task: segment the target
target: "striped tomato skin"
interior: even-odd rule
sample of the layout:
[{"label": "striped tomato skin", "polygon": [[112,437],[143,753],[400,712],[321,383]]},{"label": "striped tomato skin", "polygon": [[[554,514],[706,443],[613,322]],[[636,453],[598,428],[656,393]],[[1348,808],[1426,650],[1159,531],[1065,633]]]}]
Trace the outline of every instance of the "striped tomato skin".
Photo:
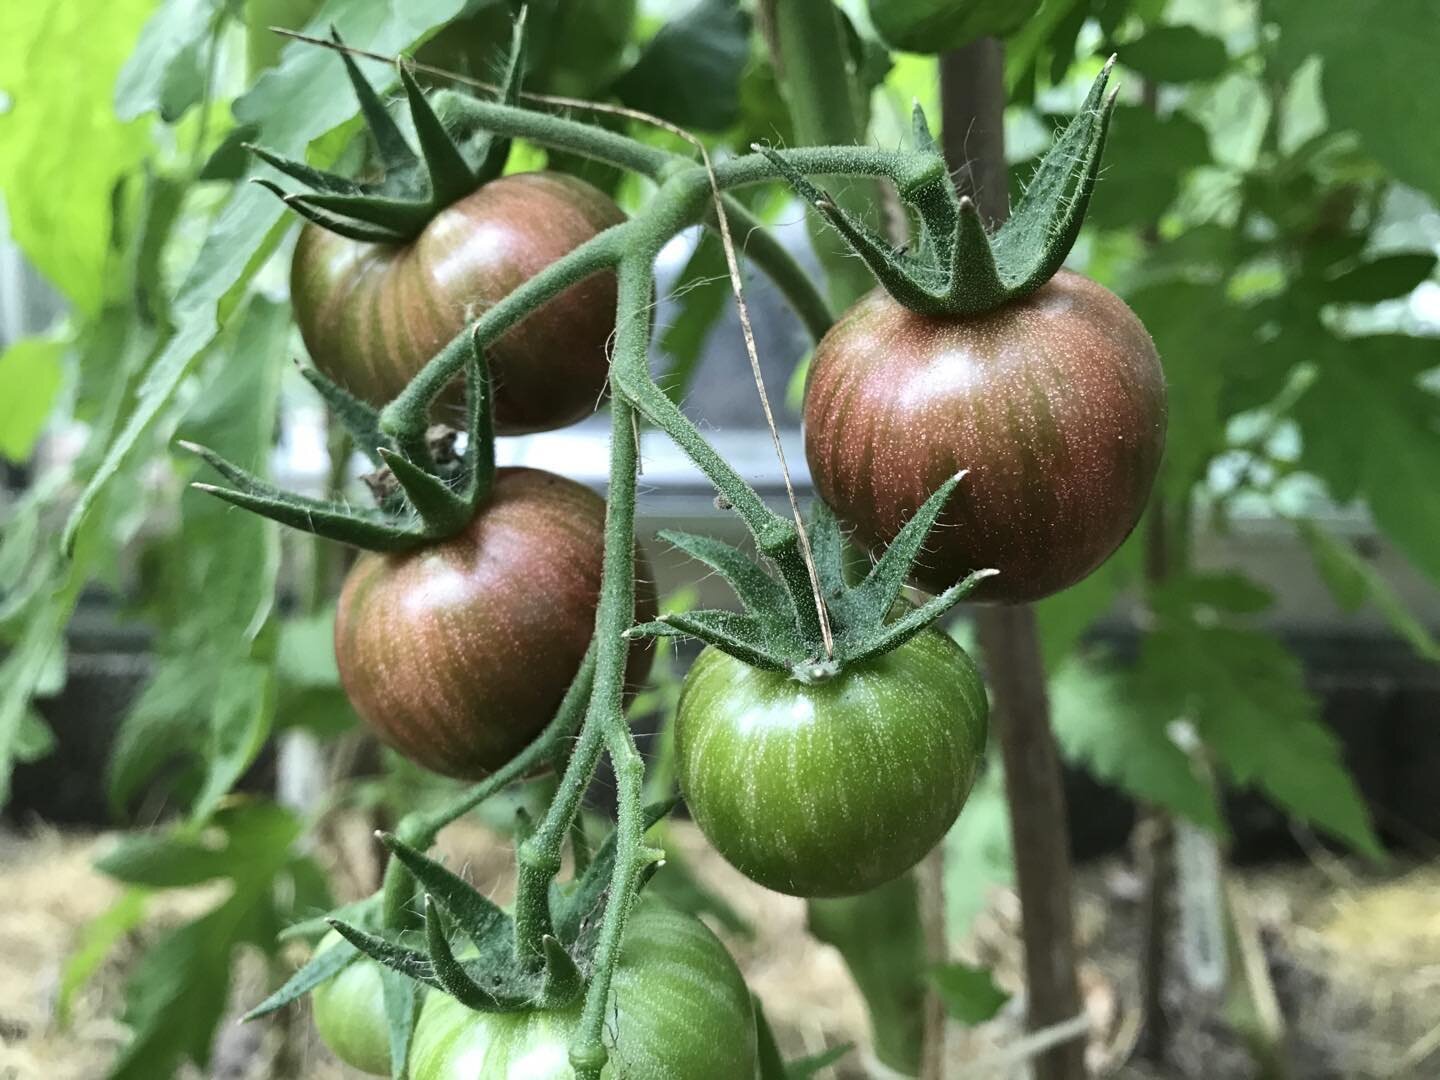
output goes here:
[{"label": "striped tomato skin", "polygon": [[[529,743],[552,718],[581,663],[593,633],[602,573],[605,501],[581,484],[538,469],[498,469],[491,499],[464,531],[442,542],[402,554],[364,553],[348,574],[337,606],[335,648],[342,686],[358,714],[388,745],[425,768],[457,778],[480,778],[502,766]],[[642,621],[655,617],[656,595],[648,568],[637,548],[637,616]],[[627,675],[633,685],[643,681],[652,658],[649,648],[633,648]]]},{"label": "striped tomato skin", "polygon": [[916,315],[879,290],[859,301],[823,339],[814,355],[804,407],[806,455],[820,496],[874,549],[888,543],[929,494],[959,470],[969,470],[928,540],[915,579],[938,593],[975,569],[996,568],[1000,575],[983,582],[974,597],[995,602],[1027,602],[1050,595],[1083,579],[1105,561],[1133,530],[1143,511],[1162,455],[1166,425],[1166,390],[1159,358],[1144,326],[1118,297],[1089,279],[1063,270],[1037,292],[991,313],[961,320]]},{"label": "striped tomato skin", "polygon": [[719,853],[749,878],[775,891],[806,897],[853,895],[873,888],[911,868],[941,839],[959,814],[978,772],[986,739],[988,708],[984,687],[973,661],[951,638],[932,628],[879,658],[849,665],[828,681],[805,685],[785,673],[758,670],[712,647],[702,652],[683,682],[674,735],[680,786],[692,817]]},{"label": "striped tomato skin", "polygon": [[[694,917],[650,899],[642,899],[630,918],[614,974],[603,1036],[610,1058],[601,1076],[608,1080],[750,1080],[756,1069],[756,1028],[750,996],[737,965],[713,933]],[[579,1027],[580,1002],[568,1009],[485,1014],[473,1011],[441,992],[428,993],[415,1032],[409,1064],[411,1080],[574,1080],[568,1048]]]},{"label": "striped tomato skin", "polygon": [[[488,183],[439,213],[416,240],[404,246],[358,242],[309,224],[302,230],[292,262],[291,289],[297,321],[310,356],[321,371],[363,399],[380,406],[394,398],[433,355],[446,345],[467,323],[549,265],[624,217],[606,194],[581,180],[553,172],[513,174]],[[616,289],[614,273],[606,271],[580,281],[522,320],[489,348],[497,432],[519,434],[563,427],[592,413],[604,393],[608,371],[606,347],[614,328]],[[448,404],[459,401],[458,386]]]}]

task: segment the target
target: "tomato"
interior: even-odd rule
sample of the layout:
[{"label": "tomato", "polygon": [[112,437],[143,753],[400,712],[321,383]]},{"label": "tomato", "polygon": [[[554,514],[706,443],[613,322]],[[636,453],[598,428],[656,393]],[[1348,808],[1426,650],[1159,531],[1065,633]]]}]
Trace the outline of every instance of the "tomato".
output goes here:
[{"label": "tomato", "polygon": [[1082,276],[1063,270],[1035,293],[988,314],[967,318],[933,318],[913,313],[879,290],[860,300],[822,340],[814,356],[804,408],[807,459],[821,497],[875,549],[888,543],[928,495],[959,470],[970,470],[928,539],[915,578],[936,593],[975,569],[994,568],[1001,572],[978,587],[974,599],[1008,602],[1034,601],[1076,583],[1102,564],[1131,532],[1141,516],[1160,461],[1166,426],[1166,389],[1156,350],[1142,324],[1116,295]]},{"label": "tomato", "polygon": [[[529,743],[552,718],[580,664],[593,634],[602,572],[605,501],[581,484],[537,469],[498,469],[490,498],[467,528],[447,540],[402,554],[363,553],[346,578],[336,610],[335,647],[342,687],[359,714],[386,743],[425,768],[459,778],[479,778],[499,768]],[[642,622],[655,616],[656,600],[648,569],[637,549],[637,617]],[[652,656],[648,649],[632,650],[628,675],[633,684],[644,680]]]},{"label": "tomato", "polygon": [[[612,984],[604,1034],[610,1060],[602,1076],[618,1080],[749,1080],[756,1071],[756,1029],[750,996],[736,964],[712,932],[696,918],[645,897],[631,916]],[[565,1010],[494,1013],[476,1013],[445,994],[429,993],[415,1031],[410,1058],[410,1080],[568,1080],[574,1075],[567,1056],[580,1019],[581,1002]]]},{"label": "tomato", "polygon": [[[537,171],[498,178],[440,212],[414,241],[402,246],[350,240],[311,224],[302,229],[292,262],[291,291],[297,321],[309,353],[319,369],[361,398],[380,406],[395,397],[418,371],[473,318],[553,262],[624,218],[609,197],[582,180],[554,173]],[[603,271],[573,285],[500,337],[487,351],[494,388],[494,417],[499,434],[518,434],[559,428],[591,413],[604,393],[608,372],[606,347],[615,325],[616,283],[613,271]]]},{"label": "tomato", "polygon": [[720,854],[749,878],[776,891],[807,897],[848,895],[866,891],[906,871],[943,837],[963,806],[979,768],[986,737],[988,705],[980,675],[966,652],[945,634],[930,628],[888,654],[848,665],[828,680],[804,684],[787,673],[756,669],[710,646],[700,654],[683,684],[674,726],[679,785],[693,818]]},{"label": "tomato", "polygon": [[[321,1039],[339,1060],[365,1073],[384,1076],[391,1075],[388,1023],[385,1011],[381,972],[377,962],[363,957],[350,964],[331,979],[321,984],[311,992],[314,1022]],[[316,950],[316,956],[334,947],[343,939],[333,929],[322,938]]]}]

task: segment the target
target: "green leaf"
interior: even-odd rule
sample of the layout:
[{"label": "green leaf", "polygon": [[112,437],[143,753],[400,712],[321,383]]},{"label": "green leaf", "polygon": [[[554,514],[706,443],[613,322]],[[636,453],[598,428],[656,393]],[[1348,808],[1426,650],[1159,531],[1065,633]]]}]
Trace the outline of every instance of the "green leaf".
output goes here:
[{"label": "green leaf", "polygon": [[107,287],[106,267],[112,229],[112,194],[118,180],[140,161],[148,147],[145,127],[121,122],[112,111],[112,89],[117,74],[152,7],[152,0],[122,0],[101,4],[79,4],[63,0],[36,0],[7,5],[0,41],[0,99],[9,100],[9,110],[0,110],[0,186],[13,238],[29,260],[83,315],[98,312]]},{"label": "green leaf", "polygon": [[1084,635],[1094,623],[1111,609],[1122,592],[1140,579],[1144,526],[1143,521],[1134,534],[1098,569],[1080,582],[1036,604],[1042,650],[1047,670],[1053,674],[1073,651],[1080,646]]},{"label": "green leaf", "polygon": [[1278,58],[1292,72],[1311,54],[1322,57],[1321,84],[1332,127],[1357,131],[1366,150],[1398,179],[1440,199],[1440,141],[1434,138],[1431,110],[1417,105],[1440,100],[1440,67],[1434,60],[1440,53],[1440,0],[1263,0],[1263,17],[1279,26]]},{"label": "green leaf", "polygon": [[1372,304],[1408,295],[1434,273],[1437,259],[1433,253],[1410,253],[1383,256],[1348,269],[1326,282],[1323,288],[1323,296],[1328,300],[1341,303]]},{"label": "green leaf", "polygon": [[[239,185],[219,212],[173,304],[177,330],[148,365],[135,408],[76,503],[61,541],[71,551],[80,523],[168,403],[236,305],[239,295],[291,223],[283,217],[284,205],[254,184]],[[287,49],[279,66],[265,70],[252,89],[234,103],[236,121],[257,126],[256,138],[278,153],[302,156],[308,143],[352,117],[357,109],[344,71],[327,49]],[[458,12],[463,0],[388,0],[331,0],[327,12],[350,45],[388,55],[396,53]],[[99,32],[88,18],[84,29],[70,31],[75,40],[89,41]],[[7,156],[0,145],[0,170]],[[8,69],[0,52],[0,70]]]},{"label": "green leaf", "polygon": [[18,464],[28,460],[53,408],[63,381],[63,358],[67,343],[57,338],[30,337],[14,341],[0,355],[0,455]]},{"label": "green leaf", "polygon": [[1212,573],[1191,573],[1174,578],[1151,590],[1149,598],[1151,606],[1157,612],[1182,620],[1190,618],[1195,610],[1205,613],[1256,614],[1272,606],[1275,598],[1272,592],[1236,571],[1224,571]]},{"label": "green leaf", "polygon": [[1341,501],[1363,492],[1378,526],[1420,570],[1440,582],[1440,486],[1440,396],[1419,384],[1420,375],[1440,364],[1440,343],[1430,339],[1383,335],[1342,341],[1311,338],[1319,376],[1294,409],[1302,430],[1302,464],[1320,475]]},{"label": "green leaf", "polygon": [[1145,639],[1135,682],[1135,702],[1152,715],[1188,719],[1195,725],[1202,742],[1238,784],[1258,787],[1288,812],[1327,831],[1363,853],[1378,858],[1382,854],[1363,801],[1342,761],[1338,739],[1317,719],[1315,703],[1306,691],[1299,662],[1272,638],[1264,634],[1217,625],[1166,624]]},{"label": "green leaf", "polygon": [[959,48],[976,39],[988,35],[1002,36],[1022,27],[1041,8],[1041,0],[869,0],[870,17],[876,31],[889,45],[904,51],[935,54]]},{"label": "green leaf", "polygon": [[1118,47],[1119,62],[1147,79],[1161,83],[1174,83],[1207,81],[1217,78],[1228,69],[1229,59],[1224,43],[1189,25],[1154,26],[1134,42]]},{"label": "green leaf", "polygon": [[1392,587],[1360,553],[1311,521],[1303,519],[1294,522],[1307,545],[1321,575],[1339,605],[1347,612],[1356,611],[1371,601],[1393,628],[1425,659],[1440,662],[1440,642],[1410,611]]},{"label": "green leaf", "polygon": [[735,0],[701,0],[679,17],[664,24],[646,46],[635,66],[617,81],[615,88],[624,104],[668,120],[690,130],[719,131],[733,124],[740,114],[739,79],[749,59],[749,19]]},{"label": "green leaf", "polygon": [[1218,829],[1221,823],[1213,800],[1205,784],[1196,776],[1187,754],[1169,737],[1168,726],[1180,717],[1162,704],[1153,710],[1144,699],[1137,700],[1126,679],[1097,665],[1073,659],[1061,666],[1050,681],[1052,724],[1065,759],[1080,764],[1100,779],[1113,784],[1135,797],[1161,805],[1207,828]]},{"label": "green leaf", "polygon": [[231,955],[238,946],[248,945],[273,952],[276,921],[272,898],[273,880],[289,861],[289,845],[300,835],[299,823],[287,812],[271,804],[255,804],[223,816],[233,857],[231,867],[232,891],[222,904],[149,946],[127,983],[123,1020],[134,1032],[109,1075],[109,1080],[150,1080],[171,1075],[187,1059],[203,1071],[208,1064],[213,1034],[229,1000]]},{"label": "green leaf", "polygon": [[979,1024],[993,1018],[1009,999],[1010,995],[997,986],[990,971],[959,962],[950,962],[931,971],[930,978],[950,1015],[968,1025]]},{"label": "green leaf", "polygon": [[1087,214],[1087,224],[1101,228],[1126,228],[1158,221],[1173,204],[1189,171],[1211,163],[1208,137],[1203,127],[1180,112],[1162,117],[1144,106],[1116,105],[1107,137],[1107,157],[1114,164],[1102,174]]},{"label": "green leaf", "polygon": [[144,919],[149,892],[144,889],[127,889],[107,910],[87,923],[81,931],[79,943],[67,956],[62,972],[56,1003],[57,1024],[63,1029],[69,1026],[71,1010],[75,996],[98,970],[117,943],[134,930]]},{"label": "green leaf", "polygon": [[115,111],[121,120],[131,121],[148,112],[158,112],[167,123],[173,123],[203,96],[204,80],[203,54],[219,4],[218,0],[165,0],[145,24],[138,41],[116,80],[114,97]]},{"label": "green leaf", "polygon": [[1220,285],[1170,281],[1142,287],[1125,297],[1153,337],[1164,369],[1168,389],[1169,409],[1166,450],[1160,483],[1165,496],[1185,497],[1194,483],[1203,477],[1208,460],[1225,445],[1222,395],[1232,370],[1257,364],[1251,313],[1228,302]]}]

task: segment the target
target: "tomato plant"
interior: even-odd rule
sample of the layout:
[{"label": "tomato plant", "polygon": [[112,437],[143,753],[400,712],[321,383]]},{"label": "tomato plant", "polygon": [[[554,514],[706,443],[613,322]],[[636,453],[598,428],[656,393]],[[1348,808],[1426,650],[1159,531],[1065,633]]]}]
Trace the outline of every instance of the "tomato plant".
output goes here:
[{"label": "tomato plant", "polygon": [[[598,189],[573,177],[540,171],[494,179],[436,214],[415,239],[405,244],[364,242],[309,224],[302,230],[292,265],[291,293],[300,330],[313,360],[328,376],[365,400],[381,406],[401,391],[426,362],[473,318],[548,265],[623,218],[617,206]],[[567,425],[592,412],[604,393],[607,373],[606,344],[614,329],[615,277],[603,271],[571,286],[488,347],[495,388],[495,424],[500,434],[535,432]]]},{"label": "tomato plant", "polygon": [[940,520],[917,567],[917,578],[937,592],[979,567],[995,567],[1000,573],[980,586],[977,598],[1014,603],[1043,598],[1080,581],[1111,555],[1139,521],[1159,466],[1166,428],[1165,382],[1154,346],[1138,319],[1115,294],[1079,275],[1062,270],[1036,292],[981,315],[944,317],[913,313],[883,291],[875,291],[840,318],[815,351],[805,398],[806,453],[818,491],[868,545],[884,545],[897,533],[915,504],[948,476],[967,469],[967,479]]},{"label": "tomato plant", "polygon": [[987,735],[985,690],[972,660],[951,638],[933,629],[872,660],[849,666],[833,677],[807,685],[787,673],[759,670],[712,647],[700,655],[686,676],[675,720],[679,781],[692,816],[722,855],[750,878],[770,888],[800,896],[850,895],[871,889],[909,869],[945,834],[963,805],[979,769]]},{"label": "tomato plant", "polygon": [[[719,1077],[750,1077],[755,1071],[756,1031],[750,996],[735,962],[712,932],[697,919],[654,901],[643,901],[629,920],[606,1011],[606,1042],[611,1062],[601,1076],[629,1080],[708,1080]],[[579,1005],[562,1010],[485,1013],[473,1011],[444,994],[429,995],[417,1024],[410,1062],[412,1080],[496,1080],[522,1076],[530,1080],[568,1080],[574,1076],[568,1052],[580,1019]]]},{"label": "tomato plant", "polygon": [[[1417,120],[1404,138],[1384,130],[1373,49],[1395,27],[1334,0],[1189,5],[1180,23],[1157,2],[710,0],[674,5],[582,0],[498,1],[281,0],[82,6],[36,0],[1,42],[0,170],[9,236],[67,299],[64,320],[0,353],[0,454],[24,463],[52,411],[89,440],[54,439],[21,475],[31,490],[0,508],[0,778],[48,748],[45,720],[71,613],[104,583],[146,619],[157,663],[109,763],[111,803],[177,812],[100,865],[131,888],[88,940],[121,940],[157,889],[225,881],[223,899],[150,950],[130,985],[117,1077],[204,1070],[239,950],[335,928],[364,958],[326,942],[253,1016],[313,994],[317,1028],[342,1057],[375,1070],[408,1059],[445,1074],[545,1060],[580,1079],[722,1070],[776,1080],[822,1067],[784,1061],[720,946],[658,923],[650,888],[722,917],[657,829],[679,787],[712,846],[758,883],[807,896],[810,932],[838,948],[868,1001],[884,1066],[915,1075],[927,1050],[931,990],[997,1003],[984,972],[935,972],[918,894],[1003,879],[1014,851],[1026,942],[1027,1024],[1039,1031],[1080,1011],[1070,958],[1064,811],[1044,689],[1054,698],[1059,749],[1156,807],[1223,833],[1216,788],[1167,734],[1180,715],[1208,761],[1364,851],[1376,848],[1367,817],[1285,648],[1239,622],[1265,605],[1263,589],[1186,565],[1197,523],[1259,500],[1285,524],[1322,487],[1340,504],[1364,497],[1383,531],[1434,577],[1437,449],[1428,347],[1387,308],[1433,274],[1433,252],[1401,250],[1440,187]],[[776,513],[690,418],[715,415],[691,382],[709,324],[764,274],[818,344],[802,411],[817,505]],[[735,588],[739,609],[654,612],[641,458],[669,439],[699,468],[752,543],[663,534]],[[446,826],[549,765],[514,824],[515,903],[503,909],[426,854]],[[599,406],[608,413],[610,468],[604,498],[557,474],[495,467],[532,449],[495,439],[570,424]],[[367,773],[321,785],[314,758],[357,712],[403,755],[470,783],[392,784]],[[383,826],[383,878],[368,897],[328,895],[316,801]],[[1367,562],[1305,520],[1299,534],[1348,609],[1369,597],[1427,657],[1440,650]],[[1136,671],[1104,670],[1073,643],[1124,584],[1143,600]],[[315,426],[280,385],[297,327],[315,365],[301,370],[329,408],[327,475]],[[701,659],[632,707],[651,637],[695,638]],[[946,620],[972,599],[1003,746],[987,752],[985,692]],[[821,276],[778,229],[783,182],[810,202]],[[1006,100],[1014,162],[1057,108],[1073,114],[1022,184],[1005,167]],[[1036,1057],[1037,1075],[1069,1076],[1086,1048],[1075,1039]],[[310,25],[318,13],[334,40],[278,45],[264,27]],[[628,712],[672,726],[652,768]],[[280,742],[275,800],[253,790],[272,734]],[[1440,20],[1407,19],[1402,44],[1423,55]],[[702,239],[666,297],[664,266],[706,229]],[[581,811],[599,789],[615,798],[615,827]],[[961,812],[968,815],[921,874],[906,875]],[[1004,782],[970,786],[985,755],[1004,759]],[[1119,105],[1105,93],[1112,50],[1128,73]],[[1013,828],[1014,847],[974,840],[990,819]],[[197,451],[211,471],[184,473],[170,446]],[[69,996],[99,950],[86,948],[63,980]],[[344,544],[362,552],[336,604]],[[1151,516],[1139,542],[1111,558],[1144,509]],[[302,461],[304,495],[272,480]],[[1145,910],[1165,911],[1159,858]],[[658,303],[680,315],[656,338]],[[938,102],[949,145],[927,129]],[[541,450],[592,438],[590,424]],[[687,1002],[679,1039],[667,1004]],[[45,540],[66,513],[62,552]]]},{"label": "tomato plant", "polygon": [[[493,772],[534,739],[555,712],[581,664],[593,632],[602,568],[605,502],[586,487],[554,474],[532,469],[500,469],[489,498],[465,529],[445,540],[404,553],[365,553],[349,572],[338,603],[334,642],[342,685],[358,713],[390,745],[415,762],[444,775],[475,778]],[[650,574],[639,557],[637,615],[652,618],[656,601]],[[647,648],[632,648],[627,675],[632,686],[644,680],[651,656]]]}]

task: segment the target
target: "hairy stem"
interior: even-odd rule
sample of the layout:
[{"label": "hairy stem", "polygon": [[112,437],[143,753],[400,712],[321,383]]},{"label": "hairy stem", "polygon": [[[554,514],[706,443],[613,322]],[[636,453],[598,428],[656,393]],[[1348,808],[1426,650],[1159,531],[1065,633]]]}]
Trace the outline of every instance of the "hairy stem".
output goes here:
[{"label": "hairy stem", "polygon": [[[414,812],[401,819],[395,833],[404,843],[423,851],[432,846],[441,830],[541,764],[575,732],[590,696],[596,662],[595,649],[593,643],[553,719],[540,735],[514,758],[447,806],[428,812]],[[412,876],[393,856],[387,863],[384,879],[382,903],[386,926],[403,926],[410,917],[410,903],[415,892]]]}]

